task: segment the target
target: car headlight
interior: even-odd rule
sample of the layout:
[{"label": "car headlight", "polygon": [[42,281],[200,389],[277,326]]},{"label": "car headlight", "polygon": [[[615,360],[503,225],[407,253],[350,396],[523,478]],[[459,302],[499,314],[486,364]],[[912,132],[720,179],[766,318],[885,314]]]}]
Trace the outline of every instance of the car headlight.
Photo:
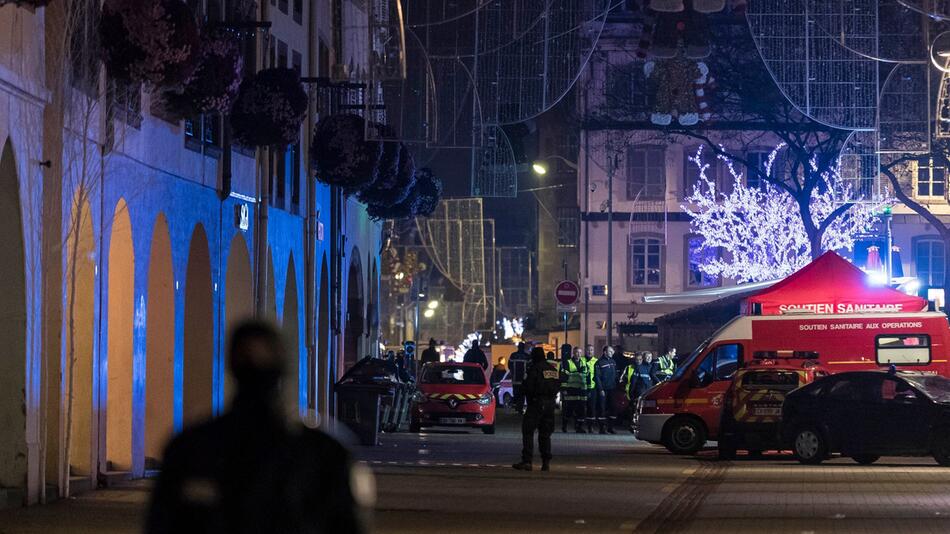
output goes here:
[{"label": "car headlight", "polygon": [[423,403],[427,401],[427,397],[420,391],[415,391],[412,397],[412,401],[416,403]]},{"label": "car headlight", "polygon": [[485,393],[477,399],[477,403],[481,405],[489,405],[491,402],[493,397],[492,397],[491,393]]}]

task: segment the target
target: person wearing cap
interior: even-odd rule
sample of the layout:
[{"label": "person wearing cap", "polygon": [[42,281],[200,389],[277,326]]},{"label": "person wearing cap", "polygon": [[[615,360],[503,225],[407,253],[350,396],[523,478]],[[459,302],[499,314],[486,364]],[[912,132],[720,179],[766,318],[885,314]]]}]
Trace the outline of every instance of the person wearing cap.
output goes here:
[{"label": "person wearing cap", "polygon": [[555,427],[555,417],[556,397],[560,387],[560,374],[557,368],[546,359],[544,349],[535,346],[531,354],[531,363],[527,371],[523,385],[527,404],[522,423],[522,432],[523,444],[521,461],[512,465],[514,469],[532,471],[534,433],[538,433],[538,446],[542,462],[541,471],[549,471],[552,456],[551,447],[551,436]]}]

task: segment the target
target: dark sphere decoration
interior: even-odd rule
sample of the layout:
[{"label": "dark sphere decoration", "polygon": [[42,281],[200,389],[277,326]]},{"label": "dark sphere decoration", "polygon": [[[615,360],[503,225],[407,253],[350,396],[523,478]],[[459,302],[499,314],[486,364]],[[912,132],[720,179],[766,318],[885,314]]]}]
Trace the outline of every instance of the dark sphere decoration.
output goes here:
[{"label": "dark sphere decoration", "polygon": [[436,209],[442,197],[443,189],[441,180],[435,176],[430,168],[422,168],[417,171],[415,185],[410,196],[415,196],[415,203],[413,211],[414,215],[419,216],[428,217],[432,215]]},{"label": "dark sphere decoration", "polygon": [[205,113],[228,113],[240,89],[243,58],[238,44],[230,33],[210,30],[202,36],[200,48],[197,52],[197,66],[194,72],[179,89],[166,91],[163,96],[168,110],[182,118]]},{"label": "dark sphere decoration", "polygon": [[299,75],[293,68],[271,68],[262,70],[242,82],[237,97],[231,110],[230,120],[234,139],[237,143],[249,147],[283,147],[298,140],[299,129],[307,111],[308,97],[302,86]]},{"label": "dark sphere decoration", "polygon": [[393,206],[402,202],[408,197],[415,182],[415,164],[413,156],[406,146],[401,143],[389,142],[383,142],[382,155],[377,170],[377,177],[375,181],[367,186],[358,193],[357,198],[366,205]]},{"label": "dark sphere decoration", "polygon": [[195,69],[195,61],[199,40],[198,28],[193,14],[182,0],[154,0],[144,3],[139,0],[107,0],[103,5],[99,28],[103,59],[110,76],[128,83],[144,83],[154,87],[170,87],[179,85],[189,78]]},{"label": "dark sphere decoration", "polygon": [[329,116],[321,120],[315,128],[311,149],[311,157],[315,166],[318,180],[328,185],[342,187],[345,194],[350,195],[357,193],[376,181],[379,163],[383,155],[383,143],[365,140],[365,120],[357,115],[343,113]]},{"label": "dark sphere decoration", "polygon": [[410,218],[414,215],[413,210],[413,201],[412,197],[408,197],[403,201],[394,205],[389,206],[370,204],[366,206],[367,213],[373,220],[394,220]]}]

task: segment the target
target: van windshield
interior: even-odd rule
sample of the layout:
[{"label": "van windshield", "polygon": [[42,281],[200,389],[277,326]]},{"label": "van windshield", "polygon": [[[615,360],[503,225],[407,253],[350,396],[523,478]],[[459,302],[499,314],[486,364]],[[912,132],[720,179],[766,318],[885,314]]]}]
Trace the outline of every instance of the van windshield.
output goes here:
[{"label": "van windshield", "polygon": [[678,380],[685,374],[686,370],[690,368],[698,357],[706,348],[709,344],[711,338],[702,343],[681,363],[677,367],[670,380]]}]

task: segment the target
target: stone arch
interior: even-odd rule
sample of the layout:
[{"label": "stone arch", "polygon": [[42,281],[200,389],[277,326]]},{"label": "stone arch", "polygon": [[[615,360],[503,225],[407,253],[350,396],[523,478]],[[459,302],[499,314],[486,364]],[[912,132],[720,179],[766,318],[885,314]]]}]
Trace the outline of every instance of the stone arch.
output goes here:
[{"label": "stone arch", "polygon": [[277,318],[276,289],[275,285],[276,273],[274,266],[273,255],[273,250],[268,248],[265,286],[264,319],[269,321],[276,322]]},{"label": "stone arch", "polygon": [[[225,335],[228,340],[233,329],[238,322],[253,317],[254,313],[253,282],[250,257],[246,241],[242,233],[235,233],[231,240],[229,248],[225,279]],[[230,372],[226,372],[224,383],[225,402],[230,402],[235,392],[234,382]]]},{"label": "stone arch", "polygon": [[66,235],[66,255],[64,329],[64,403],[66,410],[63,426],[65,432],[64,443],[68,458],[68,477],[94,477],[98,446],[97,437],[93,431],[93,378],[96,265],[96,246],[88,191],[79,190],[73,200],[70,222]]},{"label": "stone arch", "polygon": [[135,264],[129,208],[124,199],[120,199],[116,204],[111,223],[108,258],[108,305],[106,413],[106,458],[108,471],[129,471],[132,466],[133,323],[135,314],[134,278]]},{"label": "stone arch", "polygon": [[344,328],[344,338],[343,369],[339,370],[337,374],[348,369],[362,357],[363,344],[361,339],[365,329],[365,309],[363,279],[363,272],[358,249],[354,248],[351,258],[348,274],[347,291],[347,309],[346,322]]},{"label": "stone arch", "polygon": [[175,283],[171,243],[167,220],[161,212],[156,218],[152,234],[148,274],[146,340],[145,434],[144,439],[145,469],[158,468],[165,444],[174,431],[175,295]]},{"label": "stone arch", "polygon": [[26,304],[24,242],[22,226],[18,176],[12,145],[8,140],[0,152],[0,235],[0,270],[5,278],[0,303],[0,338],[4,353],[0,361],[0,445],[0,487],[25,488],[27,467],[26,424]]},{"label": "stone arch", "polygon": [[316,381],[314,388],[311,392],[313,400],[312,404],[314,408],[318,410],[320,421],[327,421],[330,414],[330,407],[329,394],[331,377],[335,376],[334,366],[330,360],[330,316],[329,273],[327,257],[324,252],[322,260],[319,285],[317,323],[317,356],[313,366],[319,369],[319,373],[315,373]]},{"label": "stone arch", "polygon": [[213,324],[213,295],[210,258],[207,235],[200,222],[195,227],[191,237],[185,283],[182,412],[182,419],[185,425],[192,424],[213,415],[214,333]]},{"label": "stone arch", "polygon": [[[286,282],[284,286],[284,294],[282,316],[282,328],[284,340],[289,358],[287,370],[282,385],[282,392],[287,412],[295,420],[300,418],[300,376],[301,360],[300,356],[298,302],[296,272],[292,253],[288,260],[286,272]],[[309,376],[305,380],[312,380]]]}]

